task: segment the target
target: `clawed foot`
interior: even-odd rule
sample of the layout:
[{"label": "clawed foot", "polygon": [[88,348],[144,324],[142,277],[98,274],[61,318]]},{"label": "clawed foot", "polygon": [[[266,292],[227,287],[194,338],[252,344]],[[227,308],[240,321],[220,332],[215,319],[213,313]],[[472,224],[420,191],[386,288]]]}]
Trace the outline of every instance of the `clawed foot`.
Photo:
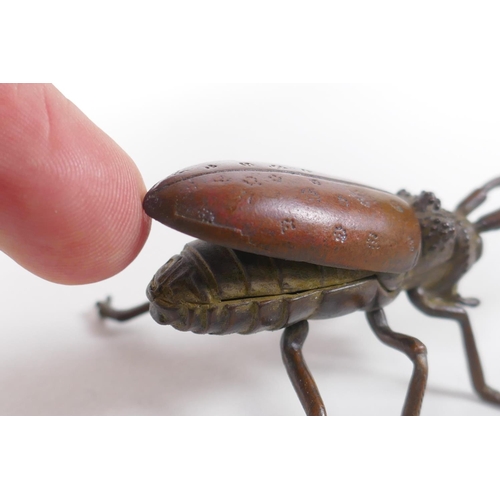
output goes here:
[{"label": "clawed foot", "polygon": [[99,314],[101,318],[114,318],[114,313],[118,312],[113,308],[111,307],[111,303],[112,299],[109,295],[104,301],[100,301],[96,303],[97,309],[98,307]]},{"label": "clawed foot", "polygon": [[133,308],[124,310],[120,310],[116,309],[111,306],[111,297],[107,297],[105,301],[99,302],[96,303],[101,318],[109,318],[113,319],[117,321],[125,321],[131,319],[149,311],[149,302]]},{"label": "clawed foot", "polygon": [[480,304],[480,300],[476,298],[471,298],[473,297],[466,298],[459,295],[458,294],[455,298],[456,301],[461,304],[468,307],[476,307]]}]

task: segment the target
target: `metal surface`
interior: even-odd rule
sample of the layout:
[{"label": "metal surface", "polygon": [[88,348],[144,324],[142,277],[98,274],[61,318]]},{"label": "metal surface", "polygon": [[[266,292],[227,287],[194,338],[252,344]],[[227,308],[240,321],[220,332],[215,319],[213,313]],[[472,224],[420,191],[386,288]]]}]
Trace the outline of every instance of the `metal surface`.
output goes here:
[{"label": "metal surface", "polygon": [[[188,233],[202,236],[212,242],[196,241],[188,244],[180,255],[172,258],[157,272],[148,289],[149,303],[127,311],[116,311],[108,301],[98,304],[101,316],[121,320],[129,319],[148,310],[159,324],[170,324],[178,329],[211,334],[246,333],[285,328],[281,346],[285,366],[307,415],[327,415],[320,394],[302,356],[302,346],[307,335],[309,319],[322,319],[345,315],[358,310],[365,311],[371,328],[382,342],[406,354],[415,366],[403,408],[402,415],[419,415],[427,379],[427,355],[425,346],[418,339],[390,330],[382,308],[395,299],[400,291],[407,291],[412,303],[425,314],[456,320],[461,328],[474,389],[482,399],[500,405],[500,394],[486,385],[471,326],[463,306],[477,306],[478,300],[460,297],[457,290],[458,281],[482,255],[480,232],[498,228],[499,212],[484,216],[473,224],[465,217],[485,200],[489,191],[500,184],[497,178],[469,195],[455,212],[445,211],[433,193],[424,192],[416,197],[403,190],[396,196],[372,189],[288,168],[279,168],[281,181],[271,180],[273,167],[231,162],[198,166],[175,174],[157,185],[146,195],[144,206],[147,213],[164,223]],[[331,237],[340,225],[358,236],[337,241]],[[307,190],[312,180],[318,179],[325,190],[318,194],[321,200]],[[256,180],[250,192],[243,181],[249,178],[249,168]],[[328,216],[318,218],[310,195]],[[225,173],[217,179],[212,173],[220,164]],[[275,182],[281,187],[276,191],[268,187]],[[339,195],[347,202],[339,209]],[[308,215],[308,198],[314,207]],[[325,185],[332,189],[328,198]],[[370,224],[377,228],[370,233]],[[282,219],[288,213],[292,219]]]},{"label": "metal surface", "polygon": [[218,162],[200,165],[174,174],[152,188],[145,197],[144,208],[148,215],[166,225],[200,239],[221,245],[257,254],[330,266],[379,272],[402,273],[412,268],[419,254],[420,232],[418,221],[408,204],[399,197],[379,190],[290,167],[257,163]]}]

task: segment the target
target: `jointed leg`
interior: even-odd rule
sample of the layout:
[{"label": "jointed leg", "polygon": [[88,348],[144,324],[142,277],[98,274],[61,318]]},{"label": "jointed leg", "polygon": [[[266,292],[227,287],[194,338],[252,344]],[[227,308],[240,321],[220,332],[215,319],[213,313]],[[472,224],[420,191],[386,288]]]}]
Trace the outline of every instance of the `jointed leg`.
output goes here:
[{"label": "jointed leg", "polygon": [[305,320],[285,328],[281,342],[282,357],[289,376],[297,394],[305,411],[308,416],[326,416],[326,410],[315,382],[309,371],[302,355],[302,348],[308,333],[308,322]]},{"label": "jointed leg", "polygon": [[483,186],[475,190],[471,193],[460,203],[456,209],[455,213],[460,214],[465,216],[469,214],[483,203],[486,199],[489,192],[493,189],[500,186],[500,176],[488,182]]},{"label": "jointed leg", "polygon": [[415,416],[420,414],[421,407],[426,385],[428,372],[427,357],[427,352],[424,344],[415,338],[392,331],[388,326],[384,311],[381,308],[367,313],[367,318],[370,325],[377,337],[384,343],[406,354],[413,361],[414,368],[408,389],[402,413],[405,416]]},{"label": "jointed leg", "polygon": [[421,311],[431,316],[443,318],[452,319],[458,322],[460,326],[464,343],[471,377],[474,388],[481,398],[485,400],[496,404],[500,404],[500,393],[490,387],[486,384],[481,364],[470,321],[466,312],[460,305],[449,302],[445,302],[425,296],[424,292],[418,289],[414,289],[407,292],[412,303]]},{"label": "jointed leg", "polygon": [[149,311],[149,302],[136,307],[124,310],[120,310],[116,309],[111,306],[111,300],[109,296],[104,302],[97,302],[99,313],[102,318],[109,318],[113,319],[117,321],[125,321],[133,318]]}]

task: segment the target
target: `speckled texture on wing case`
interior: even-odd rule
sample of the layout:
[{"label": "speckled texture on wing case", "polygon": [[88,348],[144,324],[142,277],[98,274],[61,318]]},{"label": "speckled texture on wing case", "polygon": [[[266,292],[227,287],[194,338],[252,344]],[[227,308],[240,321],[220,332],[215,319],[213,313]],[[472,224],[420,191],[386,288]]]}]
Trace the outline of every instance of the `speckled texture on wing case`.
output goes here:
[{"label": "speckled texture on wing case", "polygon": [[328,266],[392,273],[404,273],[414,266],[420,251],[420,227],[412,208],[400,197],[383,191],[294,168],[275,165],[229,161],[203,164],[177,172],[152,188],[144,199],[144,207],[147,214],[166,225],[190,235],[217,244],[261,255]]}]

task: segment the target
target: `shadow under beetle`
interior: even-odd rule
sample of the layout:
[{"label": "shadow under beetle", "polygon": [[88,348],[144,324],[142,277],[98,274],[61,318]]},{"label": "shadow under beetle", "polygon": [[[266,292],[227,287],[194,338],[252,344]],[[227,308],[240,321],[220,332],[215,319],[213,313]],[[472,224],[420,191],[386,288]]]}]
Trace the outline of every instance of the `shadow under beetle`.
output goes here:
[{"label": "shadow under beetle", "polygon": [[500,393],[490,388],[485,381],[470,322],[464,306],[477,306],[478,300],[462,298],[456,289],[459,280],[481,256],[481,232],[500,228],[500,211],[496,211],[472,223],[466,217],[483,202],[490,190],[500,185],[499,177],[473,192],[452,212],[442,209],[437,198],[427,191],[415,196],[403,190],[396,195],[300,169],[258,163],[219,162],[212,164],[202,164],[176,173],[154,186],[146,195],[142,206],[148,215],[166,225],[197,238],[158,270],[147,289],[148,303],[129,310],[115,310],[108,301],[97,303],[101,316],[123,321],[148,311],[158,323],[171,325],[178,330],[212,334],[247,333],[284,328],[281,345],[284,364],[307,415],[327,415],[319,392],[302,356],[302,348],[308,332],[308,320],[337,317],[359,310],[365,311],[370,327],[382,342],[406,354],[414,366],[402,412],[403,415],[419,415],[428,374],[426,347],[418,339],[390,330],[383,310],[403,289],[417,308],[429,315],[458,321],[463,337],[473,386],[482,399],[500,405]]}]

